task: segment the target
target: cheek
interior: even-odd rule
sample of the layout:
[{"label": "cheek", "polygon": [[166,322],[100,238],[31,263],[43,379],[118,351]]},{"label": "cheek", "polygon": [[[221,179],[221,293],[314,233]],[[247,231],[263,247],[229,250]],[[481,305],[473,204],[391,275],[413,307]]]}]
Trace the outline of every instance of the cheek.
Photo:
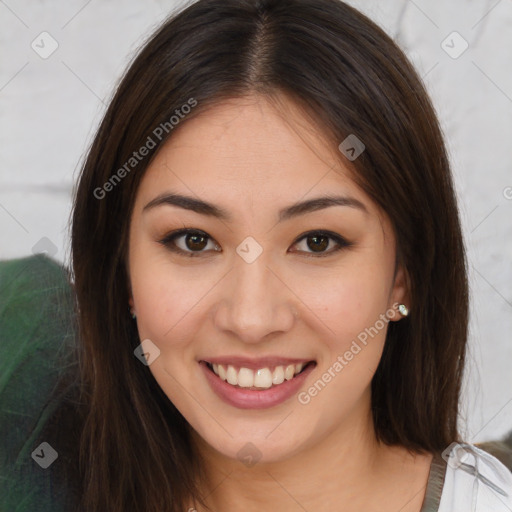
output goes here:
[{"label": "cheek", "polygon": [[158,384],[177,408],[189,417],[193,417],[195,410],[185,390],[192,389],[195,380],[199,378],[199,367],[193,369],[194,373],[190,374],[190,360],[194,358],[194,345],[189,342],[196,337],[196,332],[201,323],[197,317],[201,298],[207,291],[206,283],[193,283],[189,277],[166,263],[154,258],[146,258],[140,267],[134,266],[132,282],[132,289],[137,311],[137,324],[140,340],[149,339],[158,347],[160,354],[149,367],[150,370]]},{"label": "cheek", "polygon": [[387,308],[391,282],[391,275],[388,268],[384,268],[378,261],[372,264],[363,261],[358,265],[349,265],[328,275],[304,276],[298,281],[294,279],[298,286],[297,294],[308,307],[321,321],[331,340],[330,344],[343,347],[359,334],[374,325]]},{"label": "cheek", "polygon": [[[139,279],[132,284],[133,292],[137,307],[139,333],[143,336],[157,340],[162,345],[161,350],[170,345],[175,346],[180,344],[180,333],[185,325],[190,328],[190,322],[194,315],[194,311],[205,292],[206,283],[193,283],[182,274],[173,272],[171,268],[167,268],[156,265],[146,265],[151,269],[141,274]],[[192,334],[189,329],[188,335]]]},{"label": "cheek", "polygon": [[[316,377],[311,386],[304,390],[298,398],[300,404],[309,404],[311,414],[325,419],[325,424],[336,424],[367,403],[367,399],[372,378],[379,364],[384,346],[389,321],[386,316],[388,288],[382,285],[382,274],[371,273],[366,275],[361,272],[354,272],[343,276],[343,282],[336,285],[335,279],[328,285],[307,297],[305,301],[320,318],[323,326],[322,347],[318,349],[321,356]],[[337,276],[338,281],[342,276]]]},{"label": "cheek", "polygon": [[379,364],[389,323],[386,314],[392,276],[392,266],[375,259],[370,260],[361,256],[329,276],[314,280],[302,278],[301,297],[321,321],[319,325],[323,333],[321,337],[323,348],[319,351],[322,355],[319,364],[317,379],[312,388],[306,390],[300,403],[306,403],[310,400],[315,402],[314,408],[322,415],[322,411],[334,407],[336,411],[336,416],[339,420],[357,405],[368,390],[373,376]]}]

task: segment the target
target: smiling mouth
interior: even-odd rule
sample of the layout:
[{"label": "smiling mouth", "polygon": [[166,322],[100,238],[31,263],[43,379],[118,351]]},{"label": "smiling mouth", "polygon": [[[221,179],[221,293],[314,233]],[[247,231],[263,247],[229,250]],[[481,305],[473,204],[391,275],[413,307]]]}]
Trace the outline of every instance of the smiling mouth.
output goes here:
[{"label": "smiling mouth", "polygon": [[286,365],[279,365],[272,367],[265,367],[255,370],[243,367],[238,367],[234,365],[230,365],[211,363],[207,361],[203,361],[209,369],[222,380],[236,388],[241,388],[253,390],[262,390],[276,387],[285,382],[291,380],[311,366],[316,366],[316,361],[312,361]]}]

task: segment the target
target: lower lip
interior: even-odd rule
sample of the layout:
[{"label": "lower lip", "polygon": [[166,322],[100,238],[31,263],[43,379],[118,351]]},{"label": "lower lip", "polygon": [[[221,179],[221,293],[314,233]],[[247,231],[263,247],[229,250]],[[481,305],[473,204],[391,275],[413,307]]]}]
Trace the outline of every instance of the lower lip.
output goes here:
[{"label": "lower lip", "polygon": [[311,364],[299,374],[293,378],[280,384],[267,389],[257,390],[253,390],[234,386],[224,381],[211,370],[203,360],[200,364],[205,374],[207,380],[213,390],[222,400],[235,407],[242,409],[263,409],[278,405],[285,401],[296,393],[304,383],[305,380],[317,364]]}]

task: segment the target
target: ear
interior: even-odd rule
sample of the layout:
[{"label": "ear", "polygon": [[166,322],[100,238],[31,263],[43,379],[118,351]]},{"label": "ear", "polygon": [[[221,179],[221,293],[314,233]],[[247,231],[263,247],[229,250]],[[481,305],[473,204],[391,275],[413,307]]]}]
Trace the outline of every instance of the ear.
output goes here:
[{"label": "ear", "polygon": [[[410,282],[409,277],[402,265],[399,265],[396,272],[388,303],[388,308],[396,311],[396,304],[405,304],[409,310],[411,309],[410,296]],[[397,321],[401,319],[401,315],[398,314],[389,319],[392,321]]]}]

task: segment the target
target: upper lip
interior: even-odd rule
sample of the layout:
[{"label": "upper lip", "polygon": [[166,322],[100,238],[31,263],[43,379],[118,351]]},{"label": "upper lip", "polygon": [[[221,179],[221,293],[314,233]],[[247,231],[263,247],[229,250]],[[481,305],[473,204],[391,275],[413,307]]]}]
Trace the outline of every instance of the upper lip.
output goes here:
[{"label": "upper lip", "polygon": [[227,356],[206,358],[199,360],[209,363],[221,364],[225,366],[230,365],[256,370],[267,367],[272,368],[278,366],[286,366],[299,363],[303,363],[305,364],[315,360],[311,359],[277,357],[273,356],[258,358],[248,358],[232,355],[234,356]]}]

